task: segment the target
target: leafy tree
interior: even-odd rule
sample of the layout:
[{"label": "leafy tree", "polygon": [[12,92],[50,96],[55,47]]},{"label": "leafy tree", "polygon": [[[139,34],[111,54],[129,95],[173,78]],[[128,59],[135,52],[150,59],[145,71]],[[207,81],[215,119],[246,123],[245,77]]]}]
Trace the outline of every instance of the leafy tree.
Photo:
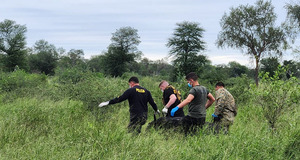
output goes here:
[{"label": "leafy tree", "polygon": [[54,70],[56,67],[59,56],[58,52],[56,48],[53,44],[49,44],[47,41],[43,40],[38,40],[33,47],[32,51],[33,53],[29,55],[29,63],[31,71],[33,72],[37,71],[38,72],[45,73],[46,75],[50,74],[54,74]]},{"label": "leafy tree", "polygon": [[276,125],[278,122],[280,116],[284,114],[287,110],[291,110],[295,107],[299,107],[300,89],[299,84],[299,80],[294,77],[290,79],[285,81],[280,79],[281,75],[286,74],[286,68],[279,66],[274,75],[271,78],[268,73],[262,74],[262,85],[253,89],[252,87],[254,102],[262,107],[264,116],[267,120],[270,127],[275,131],[276,129]]},{"label": "leafy tree", "polygon": [[262,57],[266,54],[275,54],[282,55],[282,49],[286,49],[287,43],[287,36],[284,31],[282,27],[275,26],[276,16],[274,12],[274,8],[269,1],[265,2],[262,0],[258,0],[254,6],[246,5],[241,5],[236,8],[231,8],[229,15],[225,13],[221,20],[221,24],[222,30],[218,36],[217,45],[220,47],[228,46],[234,48],[239,49],[243,52],[254,57],[256,63],[255,72],[255,78],[256,84],[258,87],[258,80],[259,64]]},{"label": "leafy tree", "polygon": [[300,4],[287,4],[286,6],[288,14],[288,19],[292,21],[294,23],[298,25],[298,26],[300,30]]},{"label": "leafy tree", "polygon": [[158,60],[154,61],[147,59],[149,58],[144,58],[139,62],[134,62],[130,63],[130,67],[129,68],[131,72],[134,72],[140,74],[138,75],[147,76],[157,76],[159,75],[165,77],[165,79],[169,79],[171,75],[170,73],[172,72],[173,68],[174,67],[166,62],[167,61],[162,60]]},{"label": "leafy tree", "polygon": [[17,22],[11,20],[7,20],[7,19],[2,22],[0,22],[0,54],[1,54],[5,55],[0,57],[4,59],[6,70],[8,71],[12,71],[17,67],[21,69],[27,69],[26,56],[26,49],[25,47],[26,43],[26,39],[25,34],[27,31],[27,29],[25,25],[20,25],[15,23]]},{"label": "leafy tree", "polygon": [[96,72],[104,72],[104,55],[99,55],[97,56],[91,57],[91,58],[87,63],[88,66],[91,71]]},{"label": "leafy tree", "polygon": [[200,51],[206,50],[205,49],[205,42],[202,40],[203,36],[204,29],[200,27],[198,23],[192,22],[188,22],[184,21],[184,22],[175,24],[178,26],[176,27],[171,39],[170,37],[166,46],[172,49],[169,52],[170,56],[174,56],[175,60],[173,60],[174,66],[176,71],[178,71],[179,76],[185,75],[186,74],[192,71],[197,71],[200,65],[204,63],[206,63],[206,58],[203,57],[198,55]]},{"label": "leafy tree", "polygon": [[272,77],[274,76],[275,72],[280,64],[278,60],[278,58],[274,57],[269,57],[271,58],[266,58],[261,60],[261,71],[265,72],[263,73],[269,72],[269,76]]},{"label": "leafy tree", "polygon": [[76,68],[80,70],[86,70],[88,65],[87,66],[86,60],[85,62],[83,55],[84,57],[84,51],[80,49],[72,49],[65,55],[61,56],[59,62],[59,66],[61,69],[72,68]]},{"label": "leafy tree", "polygon": [[[293,41],[295,40],[297,36],[300,31],[300,3],[296,4],[288,4],[285,6],[287,10],[287,17],[286,24],[287,30],[290,35],[291,36]],[[294,52],[296,55],[296,57],[300,59],[300,49],[299,45],[295,50],[294,48]]]},{"label": "leafy tree", "polygon": [[112,42],[108,48],[108,52],[104,54],[104,60],[105,72],[113,76],[121,76],[121,75],[128,70],[127,64],[135,60],[135,58],[140,57],[141,53],[137,48],[140,42],[138,34],[138,30],[131,27],[122,27],[112,34],[111,42],[112,40]]},{"label": "leafy tree", "polygon": [[248,73],[248,69],[247,67],[240,64],[237,62],[233,61],[228,63],[229,69],[229,73],[230,75],[228,76],[233,77],[241,77],[242,74],[246,74]]},{"label": "leafy tree", "polygon": [[288,79],[293,76],[298,77],[296,78],[300,78],[300,62],[298,62],[291,60],[285,60],[283,63],[283,67],[287,68],[286,76]]}]

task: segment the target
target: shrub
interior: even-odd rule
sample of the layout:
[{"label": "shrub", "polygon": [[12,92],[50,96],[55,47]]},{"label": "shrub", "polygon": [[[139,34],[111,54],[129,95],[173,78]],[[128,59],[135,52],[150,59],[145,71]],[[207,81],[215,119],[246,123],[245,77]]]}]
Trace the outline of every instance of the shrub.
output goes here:
[{"label": "shrub", "polygon": [[241,77],[231,78],[227,80],[224,82],[228,91],[232,94],[235,99],[236,104],[246,103],[250,99],[249,88],[250,90],[251,79],[248,78],[247,75],[243,74]]},{"label": "shrub", "polygon": [[9,92],[20,89],[25,88],[34,88],[41,84],[46,82],[47,76],[42,74],[29,74],[22,70],[16,70],[16,71],[8,73],[1,72],[0,75],[0,90],[3,92]]},{"label": "shrub", "polygon": [[276,124],[279,118],[284,112],[284,110],[288,110],[298,105],[298,103],[300,96],[299,90],[300,90],[299,84],[299,80],[294,77],[289,79],[285,81],[280,79],[280,75],[286,71],[285,68],[279,67],[275,73],[273,77],[269,77],[268,73],[262,74],[262,79],[260,85],[256,88],[252,86],[252,91],[253,91],[252,95],[254,98],[255,103],[262,107],[264,116],[268,121],[269,125],[273,130],[276,128]]}]

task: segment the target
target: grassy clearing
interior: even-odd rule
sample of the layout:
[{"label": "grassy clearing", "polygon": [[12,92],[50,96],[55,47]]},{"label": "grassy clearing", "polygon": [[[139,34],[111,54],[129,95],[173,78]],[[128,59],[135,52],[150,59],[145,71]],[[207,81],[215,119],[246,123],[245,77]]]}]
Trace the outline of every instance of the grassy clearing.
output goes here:
[{"label": "grassy clearing", "polygon": [[[0,121],[1,127],[1,138],[0,149],[1,159],[30,159],[34,158],[39,159],[285,159],[285,149],[291,142],[291,137],[300,128],[296,122],[290,123],[290,126],[285,126],[281,132],[273,134],[264,121],[259,118],[255,118],[258,110],[255,106],[241,107],[238,115],[229,135],[216,135],[204,133],[200,133],[196,136],[190,136],[186,137],[178,133],[167,132],[151,130],[147,133],[144,126],[142,134],[136,137],[127,133],[128,112],[127,105],[121,104],[102,109],[105,111],[98,111],[103,114],[97,118],[94,113],[84,108],[82,103],[78,101],[64,100],[55,102],[50,100],[40,101],[34,98],[30,99],[22,98],[8,104],[2,104]],[[153,117],[149,116],[149,123]]]},{"label": "grassy clearing", "polygon": [[[33,88],[26,90],[28,95],[22,92],[22,96],[17,94],[20,90],[0,93],[0,159],[193,159],[299,159],[300,131],[299,123],[300,107],[295,107],[281,116],[275,131],[270,129],[263,113],[262,108],[255,105],[250,101],[239,105],[239,110],[234,124],[230,129],[229,135],[216,135],[202,132],[195,136],[185,136],[179,133],[150,130],[145,130],[147,123],[143,128],[142,132],[138,137],[127,133],[127,127],[129,120],[128,102],[124,102],[98,109],[95,105],[102,101],[107,100],[122,93],[127,88],[127,80],[119,78],[105,78],[95,79],[91,81],[85,81],[74,84],[61,84],[52,79]],[[161,108],[160,99],[161,93],[158,88],[159,78],[151,81],[151,77],[141,78],[141,84],[151,91],[156,102]],[[153,110],[149,107],[148,123],[153,120]],[[214,110],[212,106],[208,111],[207,121],[212,121],[210,116]]]}]

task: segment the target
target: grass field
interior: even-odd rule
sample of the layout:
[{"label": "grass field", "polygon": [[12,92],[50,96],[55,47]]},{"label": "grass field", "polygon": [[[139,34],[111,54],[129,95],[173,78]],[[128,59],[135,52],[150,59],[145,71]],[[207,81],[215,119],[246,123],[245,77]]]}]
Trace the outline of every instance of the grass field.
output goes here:
[{"label": "grass field", "polygon": [[[89,79],[77,84],[57,83],[56,78],[32,78],[24,78],[18,87],[9,91],[3,91],[5,87],[2,76],[2,87],[0,107],[0,159],[196,159],[295,159],[299,159],[300,141],[299,113],[300,109],[299,104],[282,114],[279,119],[275,130],[270,128],[261,108],[249,100],[239,105],[238,115],[228,135],[216,135],[205,132],[201,132],[194,136],[184,136],[184,134],[168,131],[145,130],[147,124],[143,127],[142,134],[135,136],[127,133],[127,127],[129,120],[128,101],[100,108],[96,107],[99,102],[108,100],[122,93],[128,86],[126,78],[95,78],[99,80],[88,81]],[[156,102],[161,109],[160,97],[161,93],[157,86],[159,79],[149,77],[141,78],[141,85],[151,91]],[[207,121],[213,120],[210,116],[214,110],[213,106],[207,110]],[[153,111],[149,106],[148,123],[153,120]]]}]

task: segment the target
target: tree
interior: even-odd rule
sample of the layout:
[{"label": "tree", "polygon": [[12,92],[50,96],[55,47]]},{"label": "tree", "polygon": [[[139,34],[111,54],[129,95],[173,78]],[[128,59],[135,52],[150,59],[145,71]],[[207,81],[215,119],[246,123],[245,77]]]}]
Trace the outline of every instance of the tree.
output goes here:
[{"label": "tree", "polygon": [[292,77],[293,76],[299,78],[300,78],[300,62],[292,61],[294,60],[285,60],[283,63],[283,67],[287,68],[286,76],[288,79]]},{"label": "tree", "polygon": [[7,19],[2,22],[0,22],[0,54],[4,54],[5,56],[1,58],[4,58],[5,66],[7,71],[12,71],[17,67],[21,69],[25,69],[27,68],[26,57],[26,49],[25,47],[26,43],[26,39],[25,34],[27,31],[27,29],[25,25],[20,25],[15,23],[17,22],[10,20],[8,20]]},{"label": "tree", "polygon": [[258,87],[258,80],[259,64],[262,57],[267,54],[271,55],[273,54],[282,55],[282,50],[286,49],[287,43],[287,36],[284,31],[282,27],[276,27],[275,24],[276,16],[274,12],[274,8],[271,4],[271,2],[265,2],[262,0],[258,0],[255,6],[241,5],[236,8],[232,8],[229,15],[225,14],[222,18],[220,23],[223,30],[218,34],[217,44],[220,48],[226,46],[238,49],[241,49],[242,52],[254,57],[256,65],[255,70],[255,82]]},{"label": "tree", "polygon": [[233,61],[228,63],[229,69],[228,67],[229,71],[229,76],[232,77],[239,77],[243,74],[247,74],[248,73],[248,69],[247,67],[240,64],[237,62]]},{"label": "tree", "polygon": [[265,72],[264,73],[268,72],[270,77],[273,77],[275,73],[275,72],[280,64],[278,60],[279,59],[275,57],[271,57],[269,58],[265,58],[261,60],[261,71]]},{"label": "tree", "polygon": [[56,68],[58,59],[59,57],[58,52],[55,46],[51,44],[44,40],[38,40],[33,47],[32,51],[33,53],[29,55],[29,63],[31,71],[37,71],[43,73],[47,74],[46,75],[50,74],[54,74],[54,69]]},{"label": "tree", "polygon": [[137,48],[140,42],[138,34],[138,30],[135,29],[131,27],[122,27],[112,34],[112,38],[111,39],[112,43],[109,45],[107,53],[104,54],[105,72],[113,76],[120,76],[127,70],[127,66],[126,65],[141,55],[141,53]]},{"label": "tree", "polygon": [[87,64],[84,59],[84,51],[81,49],[71,49],[67,54],[60,57],[59,63],[59,67],[62,68],[75,68],[79,69],[86,70],[88,65]]},{"label": "tree", "polygon": [[170,37],[166,46],[172,49],[169,52],[170,56],[174,56],[176,58],[173,61],[175,69],[179,72],[179,76],[185,75],[186,74],[192,71],[194,71],[198,70],[199,64],[197,60],[200,60],[204,58],[198,55],[199,52],[205,50],[205,42],[202,40],[203,36],[204,29],[200,27],[198,23],[192,22],[188,22],[184,21],[184,22],[175,24],[178,26],[176,27],[171,39]]},{"label": "tree", "polygon": [[99,56],[95,56],[91,57],[91,58],[87,63],[90,70],[94,72],[104,72],[103,67],[104,69],[104,55],[97,55]]},{"label": "tree", "polygon": [[[287,10],[287,17],[286,24],[287,30],[290,35],[291,36],[293,41],[295,40],[297,36],[300,31],[300,3],[298,4],[288,4],[285,6]],[[294,49],[294,53],[299,55],[296,55],[296,57],[300,59],[300,49],[299,45],[298,48]]]},{"label": "tree", "polygon": [[288,19],[292,21],[294,23],[298,25],[298,26],[300,30],[300,4],[294,4],[296,5],[288,4],[286,6],[288,17]]}]

